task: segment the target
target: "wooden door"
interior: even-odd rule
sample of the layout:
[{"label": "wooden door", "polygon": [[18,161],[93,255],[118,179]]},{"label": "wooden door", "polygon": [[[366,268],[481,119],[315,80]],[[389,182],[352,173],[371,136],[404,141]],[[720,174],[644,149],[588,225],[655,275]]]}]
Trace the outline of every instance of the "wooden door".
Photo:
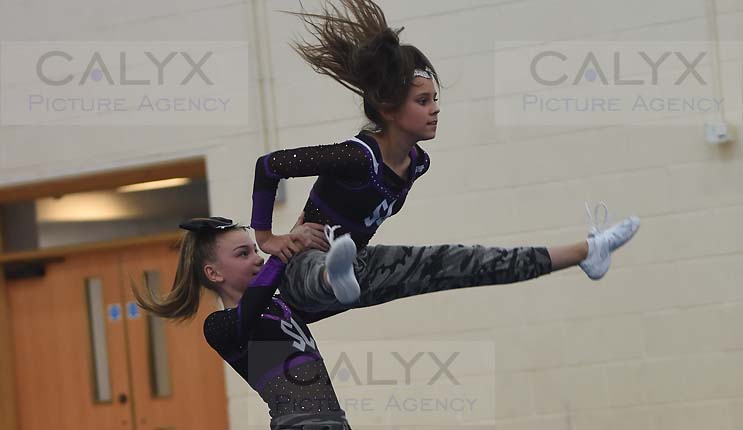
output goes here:
[{"label": "wooden door", "polygon": [[[130,338],[133,379],[140,382],[134,385],[135,413],[139,430],[180,430],[227,429],[227,402],[224,384],[224,373],[220,358],[207,344],[203,336],[203,320],[214,310],[214,300],[211,294],[203,294],[199,313],[193,320],[185,323],[168,322],[145,315],[127,319],[128,334]],[[175,250],[165,244],[146,248],[126,249],[122,254],[122,268],[123,276],[136,282],[142,287],[154,287],[166,292],[171,290],[175,274],[177,255]],[[134,298],[131,288],[126,288],[126,307],[133,310]],[[156,347],[152,341],[164,337],[166,342]]]},{"label": "wooden door", "polygon": [[[199,315],[189,324],[178,325],[163,321],[152,323],[148,316],[127,305],[132,303],[131,278],[140,282],[147,271],[151,280],[158,277],[164,292],[171,289],[178,254],[167,245],[148,245],[124,249],[74,254],[47,265],[45,277],[8,281],[7,286],[14,350],[15,380],[19,425],[22,430],[178,430],[227,429],[227,409],[222,362],[203,340],[202,321],[213,307],[206,294]],[[102,332],[105,337],[105,347],[95,346],[94,338],[100,341]],[[162,375],[168,373],[169,389],[164,391]],[[155,349],[159,354],[159,368],[153,369]],[[97,312],[100,327],[94,335],[94,316]],[[99,293],[98,302],[90,295],[97,287]],[[158,392],[152,381],[159,381]],[[152,337],[154,326],[159,336]]]},{"label": "wooden door", "polygon": [[47,264],[45,277],[11,281],[7,283],[14,350],[15,382],[18,410],[19,428],[24,430],[61,429],[97,429],[132,430],[132,412],[123,320],[105,318],[105,327],[110,393],[107,399],[96,399],[93,344],[91,340],[90,321],[86,290],[89,283],[96,280],[100,283],[104,308],[121,302],[121,290],[119,257],[111,253],[81,254],[68,257],[62,262]]}]

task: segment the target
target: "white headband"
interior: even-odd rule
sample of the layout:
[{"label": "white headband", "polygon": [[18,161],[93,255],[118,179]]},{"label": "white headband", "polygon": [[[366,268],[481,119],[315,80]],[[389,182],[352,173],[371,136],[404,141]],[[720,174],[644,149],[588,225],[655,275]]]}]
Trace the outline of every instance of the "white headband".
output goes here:
[{"label": "white headband", "polygon": [[414,79],[416,77],[422,77],[429,80],[433,79],[433,72],[428,68],[424,69],[426,70],[420,69],[415,69],[413,75]]}]

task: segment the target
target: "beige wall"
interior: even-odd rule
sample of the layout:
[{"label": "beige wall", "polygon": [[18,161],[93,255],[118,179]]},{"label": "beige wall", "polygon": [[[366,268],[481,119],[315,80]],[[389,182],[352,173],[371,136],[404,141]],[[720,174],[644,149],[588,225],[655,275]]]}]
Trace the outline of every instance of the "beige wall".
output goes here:
[{"label": "beige wall", "polygon": [[[710,32],[705,0],[433,1],[428,0],[380,1],[393,25],[404,25],[403,39],[419,46],[432,59],[443,79],[441,126],[436,140],[423,144],[432,156],[432,168],[410,196],[404,212],[385,223],[374,242],[415,244],[457,242],[511,246],[523,244],[557,244],[581,239],[585,233],[583,201],[605,200],[616,218],[634,213],[644,218],[640,235],[615,257],[612,271],[599,283],[591,283],[579,270],[571,270],[523,284],[438,294],[348,313],[312,326],[320,345],[394,339],[411,342],[455,340],[492,342],[496,370],[468,376],[481,382],[475,389],[495,394],[494,416],[499,429],[625,428],[642,429],[743,428],[743,340],[738,329],[743,321],[743,157],[740,142],[720,148],[704,143],[701,118],[673,117],[651,124],[623,124],[611,127],[523,128],[494,127],[494,49],[496,42],[533,40],[704,41]],[[271,76],[264,101],[275,115],[262,116],[255,60],[251,77],[256,101],[246,127],[98,128],[0,127],[0,185],[202,154],[207,157],[212,212],[249,221],[254,158],[270,149],[332,142],[354,134],[363,123],[359,100],[329,79],[314,74],[286,45],[292,34],[302,31],[295,18],[274,11],[297,8],[294,0],[264,0],[255,18],[253,2],[204,1],[109,4],[79,1],[72,3],[34,2],[30,10],[6,1],[0,17],[1,40],[251,40],[251,61],[256,59],[257,46],[267,47],[261,69]],[[268,415],[258,397],[233,372],[227,371],[232,429],[265,425]],[[743,5],[737,0],[717,0],[717,32],[722,42],[743,42]],[[741,98],[742,49],[723,50],[720,82],[724,96]],[[275,211],[277,230],[288,228],[303,205],[311,179],[289,181],[286,202]],[[725,117],[740,133],[743,111],[729,109]],[[275,143],[265,138],[263,117],[277,128]],[[369,424],[369,415],[349,411],[352,425]],[[261,44],[253,40],[256,19],[267,26]],[[420,424],[438,424],[423,412],[414,418]],[[338,389],[341,399],[359,395],[352,390]],[[492,425],[491,417],[480,417],[480,424]]]}]

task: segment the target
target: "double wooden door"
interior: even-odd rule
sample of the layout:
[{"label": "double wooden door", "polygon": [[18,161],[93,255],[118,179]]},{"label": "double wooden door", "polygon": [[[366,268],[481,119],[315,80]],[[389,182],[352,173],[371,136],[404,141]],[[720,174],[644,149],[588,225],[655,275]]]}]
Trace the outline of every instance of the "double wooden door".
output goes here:
[{"label": "double wooden door", "polygon": [[45,277],[8,281],[7,287],[14,349],[15,386],[20,430],[227,430],[227,405],[222,361],[206,344],[202,332],[203,319],[214,309],[212,296],[204,294],[198,316],[188,323],[177,324],[148,315],[136,306],[131,288],[132,284],[165,292],[171,289],[177,261],[177,252],[168,243],[69,255],[60,261],[47,264]]}]

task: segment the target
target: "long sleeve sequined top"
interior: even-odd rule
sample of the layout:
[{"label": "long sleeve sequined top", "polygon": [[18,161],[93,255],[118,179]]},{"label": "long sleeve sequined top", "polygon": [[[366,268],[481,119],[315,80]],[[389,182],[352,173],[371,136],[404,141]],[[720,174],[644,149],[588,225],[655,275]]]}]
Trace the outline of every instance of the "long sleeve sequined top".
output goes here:
[{"label": "long sleeve sequined top", "polygon": [[335,235],[350,233],[359,249],[367,245],[381,224],[387,219],[400,211],[414,182],[430,168],[430,157],[417,143],[409,155],[411,162],[405,177],[401,177],[384,163],[378,143],[370,134],[362,133],[341,143],[277,151],[259,158],[256,165],[253,196],[252,227],[257,230],[271,230],[273,207],[279,180],[288,178],[318,176],[304,208],[305,222],[342,226]]},{"label": "long sleeve sequined top", "polygon": [[211,313],[204,322],[204,336],[209,344],[262,398],[267,404],[272,418],[293,415],[335,417],[339,420],[345,419],[345,414],[340,406],[318,347],[307,324],[335,315],[340,312],[315,313],[305,312],[292,308],[283,302],[280,296],[274,296],[284,269],[283,263],[277,257],[271,257],[244,293],[237,307]]}]

